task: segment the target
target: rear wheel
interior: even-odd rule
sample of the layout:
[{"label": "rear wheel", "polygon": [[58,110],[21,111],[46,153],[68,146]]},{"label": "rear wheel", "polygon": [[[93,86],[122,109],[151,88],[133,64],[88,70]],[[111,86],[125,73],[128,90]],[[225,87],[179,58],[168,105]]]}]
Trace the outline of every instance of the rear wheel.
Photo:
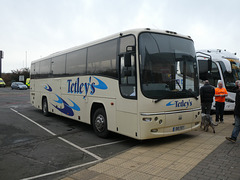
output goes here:
[{"label": "rear wheel", "polygon": [[96,110],[93,116],[92,124],[94,131],[96,135],[103,138],[107,138],[109,134],[109,132],[107,128],[107,120],[106,113],[104,109],[105,108],[100,108]]},{"label": "rear wheel", "polygon": [[43,98],[42,103],[42,111],[44,116],[49,116],[48,105],[47,98]]}]

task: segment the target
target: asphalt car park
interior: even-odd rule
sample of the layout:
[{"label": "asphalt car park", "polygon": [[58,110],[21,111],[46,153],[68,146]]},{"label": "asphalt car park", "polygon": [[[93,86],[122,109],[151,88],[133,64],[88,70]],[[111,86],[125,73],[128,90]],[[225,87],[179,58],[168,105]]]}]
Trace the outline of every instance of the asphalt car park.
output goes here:
[{"label": "asphalt car park", "polygon": [[55,115],[52,115],[48,117],[43,116],[41,111],[31,106],[29,99],[29,89],[25,91],[13,90],[10,88],[0,88],[0,171],[1,179],[54,179],[66,173],[80,169],[93,164],[137,145],[139,141],[120,135],[112,133],[108,139],[103,139],[96,136],[93,131],[90,125],[85,124],[69,119]]}]

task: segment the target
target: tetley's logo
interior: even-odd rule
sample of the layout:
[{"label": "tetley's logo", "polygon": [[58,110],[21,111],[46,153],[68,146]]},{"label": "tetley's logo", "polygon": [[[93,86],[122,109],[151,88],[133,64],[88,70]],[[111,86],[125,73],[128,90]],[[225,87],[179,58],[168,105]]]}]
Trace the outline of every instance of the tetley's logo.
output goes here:
[{"label": "tetley's logo", "polygon": [[76,79],[76,81],[74,81],[71,79],[67,80],[67,84],[68,89],[67,93],[82,94],[84,94],[83,98],[85,99],[85,98],[88,94],[92,95],[96,92],[96,88],[97,89],[105,90],[108,89],[107,85],[101,80],[93,76],[94,77],[89,77],[89,78],[88,82],[82,83],[81,83],[79,78]]},{"label": "tetley's logo", "polygon": [[[67,102],[68,101],[70,101],[72,104],[72,106],[59,96],[56,94],[55,94],[57,98],[57,100],[54,100],[54,101],[59,104],[57,105],[54,105],[54,104],[50,102],[52,105],[53,106],[58,110],[63,113],[69,116],[74,116],[74,111],[72,110],[79,111],[80,111],[80,108],[75,102],[68,98]],[[48,84],[47,83],[44,87],[44,89],[50,92],[54,91],[53,90],[52,87]],[[62,105],[63,105],[63,108],[61,108],[58,105]]]},{"label": "tetley's logo", "polygon": [[192,106],[192,101],[190,100],[186,101],[182,100],[183,101],[174,100],[169,102],[165,105],[168,106],[183,107],[189,108],[187,107]]}]

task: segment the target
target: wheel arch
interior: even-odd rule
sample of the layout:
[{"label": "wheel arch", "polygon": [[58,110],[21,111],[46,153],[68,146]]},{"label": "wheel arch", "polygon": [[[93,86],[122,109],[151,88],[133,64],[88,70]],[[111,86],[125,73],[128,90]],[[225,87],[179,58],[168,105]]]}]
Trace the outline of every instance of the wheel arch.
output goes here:
[{"label": "wheel arch", "polygon": [[40,98],[41,98],[41,102],[40,100],[41,103],[40,106],[42,110],[43,100],[46,99],[47,100],[47,104],[49,107],[49,99],[47,95],[46,94],[42,94]]},{"label": "wheel arch", "polygon": [[44,98],[45,99],[46,99],[48,103],[47,95],[46,97],[46,95],[42,95],[42,97],[41,104],[42,102],[41,107],[43,103]]},{"label": "wheel arch", "polygon": [[[101,102],[95,102],[93,103],[92,104],[90,114],[90,122],[91,126],[92,124],[94,113],[97,109],[102,108],[105,110],[106,113],[106,109],[103,103]],[[106,115],[107,117],[107,114]]]}]

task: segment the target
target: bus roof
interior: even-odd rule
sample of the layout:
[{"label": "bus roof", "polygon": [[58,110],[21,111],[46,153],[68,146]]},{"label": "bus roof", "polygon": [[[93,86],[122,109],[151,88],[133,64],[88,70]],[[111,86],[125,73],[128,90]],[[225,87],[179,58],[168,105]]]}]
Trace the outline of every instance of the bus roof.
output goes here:
[{"label": "bus roof", "polygon": [[84,48],[100,43],[113,39],[119,37],[131,34],[137,35],[136,36],[142,32],[154,32],[169,35],[185,38],[191,40],[192,40],[190,36],[188,36],[176,33],[176,32],[166,30],[162,30],[146,28],[139,28],[137,29],[133,29],[124,31],[99,39],[95,41],[90,42],[82,45],[77,46],[64,50],[57,52],[54,53],[40,59],[32,61],[32,63],[43,60],[58,56],[74,51]]},{"label": "bus roof", "polygon": [[239,59],[236,55],[236,53],[232,53],[225,50],[215,49],[210,49],[208,50],[198,50],[198,52],[202,52],[212,56],[212,60],[214,61],[218,61],[222,59],[228,59],[239,60]]}]

